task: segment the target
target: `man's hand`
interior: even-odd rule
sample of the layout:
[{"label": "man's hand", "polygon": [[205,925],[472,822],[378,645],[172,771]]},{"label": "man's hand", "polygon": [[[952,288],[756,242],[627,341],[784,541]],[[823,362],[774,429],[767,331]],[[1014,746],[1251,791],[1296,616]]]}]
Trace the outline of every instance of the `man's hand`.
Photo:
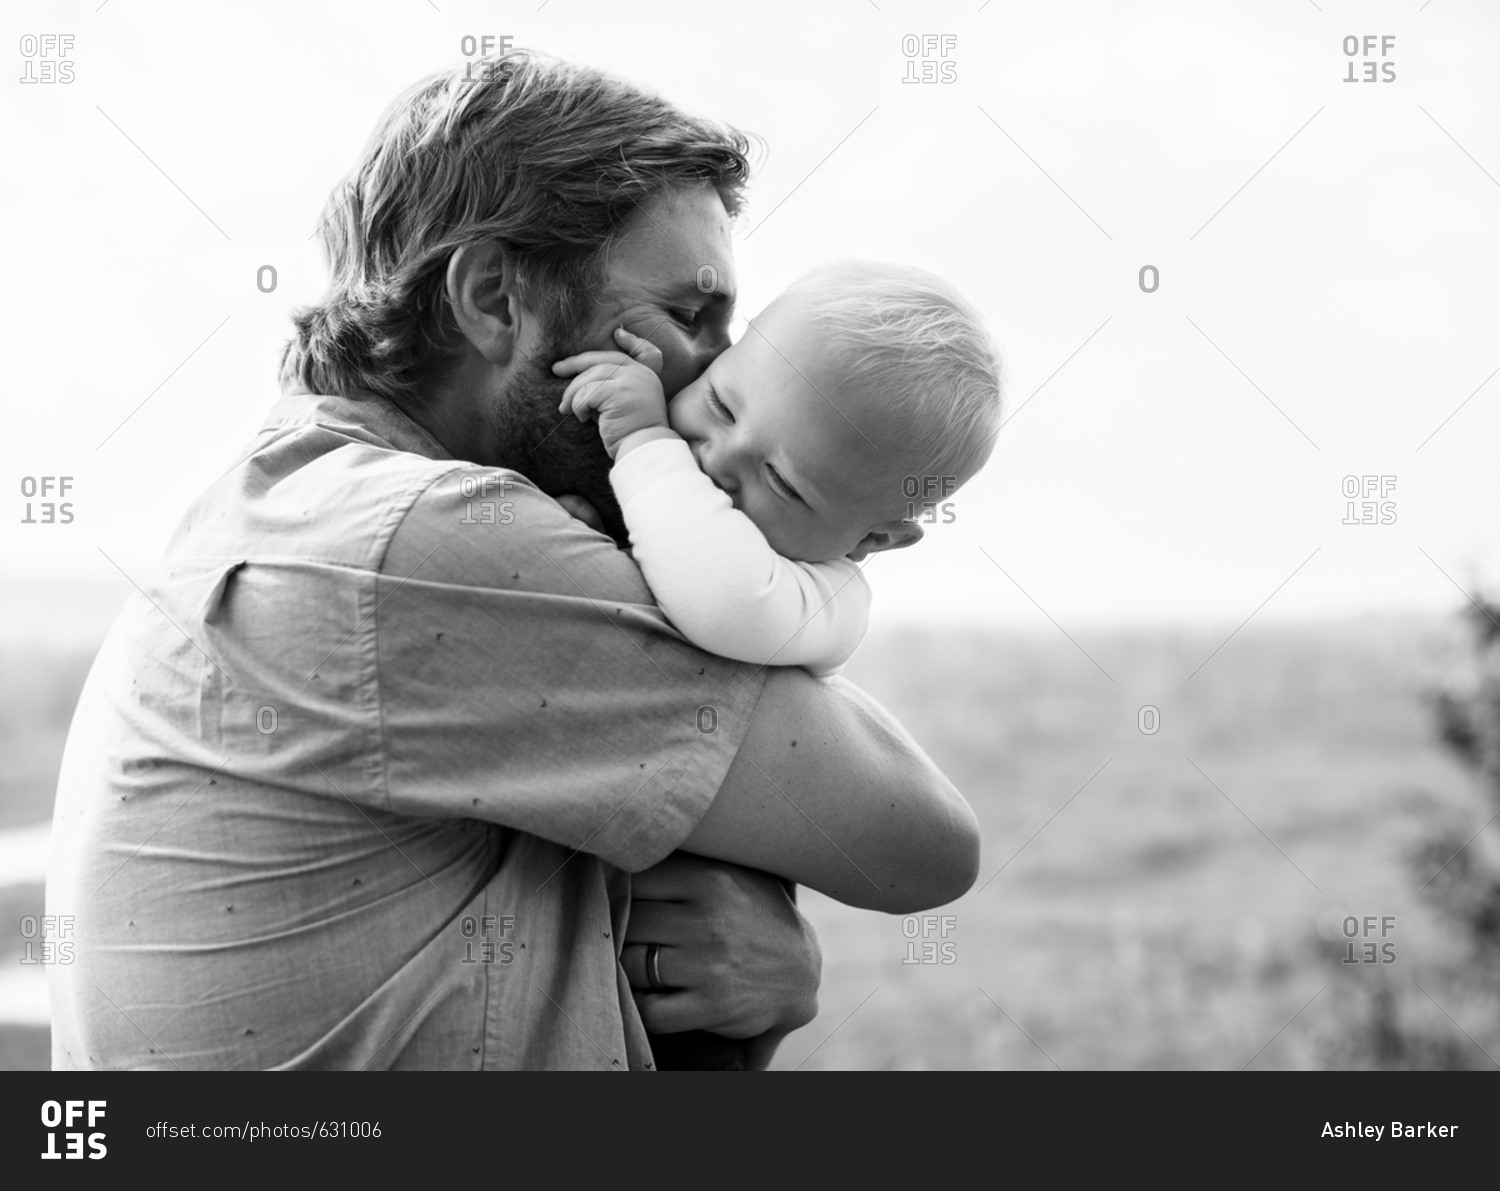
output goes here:
[{"label": "man's hand", "polygon": [[[779,1037],[810,1022],[817,1014],[817,991],[821,976],[821,952],[814,932],[796,908],[780,880],[765,873],[680,852],[633,877],[631,912],[621,957],[647,1031],[663,1035],[698,1029],[741,1040],[768,1034]],[[645,959],[648,944],[660,944],[657,967],[666,992],[652,992]]]},{"label": "man's hand", "polygon": [[575,494],[565,494],[555,497],[557,502],[574,517],[582,521],[590,527],[602,533],[607,532],[604,519],[592,503],[585,498]]},{"label": "man's hand", "polygon": [[552,365],[555,374],[574,377],[562,395],[559,413],[571,412],[582,422],[595,413],[604,447],[613,459],[628,438],[632,446],[649,438],[670,435],[665,396],[659,376],[662,366],[662,354],[656,346],[621,327],[614,334],[624,351],[592,351],[569,357]]}]

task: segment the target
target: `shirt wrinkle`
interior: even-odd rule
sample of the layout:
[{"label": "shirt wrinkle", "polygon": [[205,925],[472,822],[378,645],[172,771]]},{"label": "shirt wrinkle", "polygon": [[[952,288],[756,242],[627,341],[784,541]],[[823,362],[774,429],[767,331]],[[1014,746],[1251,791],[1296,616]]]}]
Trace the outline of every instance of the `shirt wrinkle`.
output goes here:
[{"label": "shirt wrinkle", "polygon": [[[127,603],[101,648],[78,703],[59,775],[46,912],[72,917],[75,962],[51,971],[54,1068],[466,1069],[651,1067],[650,1047],[617,957],[628,912],[629,873],[662,859],[686,838],[711,801],[750,721],[765,675],[695,649],[670,627],[630,558],[516,474],[456,461],[426,430],[383,398],[288,394],[277,402],[247,451],[188,508],[157,571]],[[511,519],[486,525],[473,515],[475,484],[497,489]],[[697,731],[697,709],[717,708],[717,732]],[[399,540],[402,558],[421,561],[404,576],[388,569]]]}]

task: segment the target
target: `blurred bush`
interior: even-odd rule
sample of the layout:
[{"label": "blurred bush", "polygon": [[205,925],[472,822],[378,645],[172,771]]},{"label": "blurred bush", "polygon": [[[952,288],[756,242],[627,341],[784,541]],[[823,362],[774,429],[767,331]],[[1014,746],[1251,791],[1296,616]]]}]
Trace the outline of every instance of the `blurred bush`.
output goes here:
[{"label": "blurred bush", "polygon": [[1490,975],[1500,969],[1500,870],[1479,837],[1500,812],[1500,603],[1480,602],[1468,610],[1467,618],[1475,640],[1470,660],[1434,698],[1441,740],[1473,774],[1490,813],[1478,833],[1465,833],[1456,824],[1433,836],[1415,855],[1417,870],[1434,875],[1426,878],[1426,891],[1446,919],[1459,929],[1471,947],[1471,960]]},{"label": "blurred bush", "polygon": [[1480,804],[1478,829],[1472,815],[1460,820],[1451,809],[1408,852],[1408,869],[1420,899],[1429,905],[1456,946],[1442,963],[1424,965],[1420,977],[1408,963],[1385,968],[1350,965],[1339,948],[1321,947],[1325,960],[1337,966],[1331,989],[1336,1009],[1326,1020],[1339,1023],[1321,1037],[1322,1063],[1335,1068],[1425,1069],[1496,1069],[1500,1036],[1500,870],[1490,826],[1500,814],[1500,604],[1481,600],[1466,610],[1467,650],[1429,701],[1439,740],[1470,775]]}]

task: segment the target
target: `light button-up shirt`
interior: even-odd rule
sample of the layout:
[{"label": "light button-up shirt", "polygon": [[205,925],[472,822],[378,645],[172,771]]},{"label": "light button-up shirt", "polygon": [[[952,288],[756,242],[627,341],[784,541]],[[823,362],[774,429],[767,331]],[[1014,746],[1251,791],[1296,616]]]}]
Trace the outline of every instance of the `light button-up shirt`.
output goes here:
[{"label": "light button-up shirt", "polygon": [[[749,724],[765,675],[690,647],[662,616],[632,559],[518,475],[459,462],[385,399],[285,396],[245,455],[189,508],[155,577],[141,582],[99,652],[74,716],[59,781],[46,912],[72,917],[75,962],[51,969],[54,1068],[648,1068],[652,1053],[618,959],[629,908],[630,873],[659,862],[686,838],[711,801]],[[409,573],[391,573],[387,558],[421,559]]]}]

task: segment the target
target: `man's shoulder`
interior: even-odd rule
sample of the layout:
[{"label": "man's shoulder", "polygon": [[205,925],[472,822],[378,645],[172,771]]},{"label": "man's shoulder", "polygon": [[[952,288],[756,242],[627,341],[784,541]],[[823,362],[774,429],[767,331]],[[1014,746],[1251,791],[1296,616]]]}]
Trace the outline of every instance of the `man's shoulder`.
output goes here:
[{"label": "man's shoulder", "polygon": [[231,473],[207,492],[183,520],[171,554],[182,558],[297,558],[454,587],[517,590],[651,604],[650,592],[632,560],[607,537],[592,530],[517,472],[454,459],[429,433],[385,399],[371,395],[336,397],[291,393],[274,406],[261,432]]},{"label": "man's shoulder", "polygon": [[404,511],[390,539],[381,568],[387,574],[470,587],[499,589],[644,604],[654,603],[649,589],[632,559],[607,536],[588,527],[518,472],[456,463],[424,485]]},{"label": "man's shoulder", "polygon": [[389,404],[290,394],[275,405],[263,427],[232,465],[191,504],[179,524],[166,553],[168,565],[221,558],[245,561],[292,560],[376,569],[394,524],[422,491],[461,467]]}]

